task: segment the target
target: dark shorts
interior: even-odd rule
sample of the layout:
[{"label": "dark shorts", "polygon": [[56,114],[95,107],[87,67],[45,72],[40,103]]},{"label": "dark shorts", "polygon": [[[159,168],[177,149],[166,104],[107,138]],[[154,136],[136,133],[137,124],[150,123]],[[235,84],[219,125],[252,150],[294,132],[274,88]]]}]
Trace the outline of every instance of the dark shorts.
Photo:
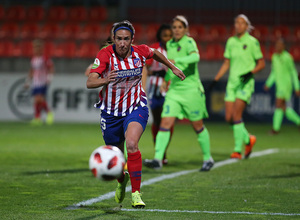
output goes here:
[{"label": "dark shorts", "polygon": [[148,109],[145,105],[145,107],[139,107],[127,116],[115,116],[107,114],[105,111],[102,111],[101,114],[100,124],[102,132],[103,137],[106,145],[110,145],[117,146],[121,144],[125,139],[125,133],[130,122],[137,122],[141,124],[144,130],[147,124],[149,113]]},{"label": "dark shorts", "polygon": [[39,95],[37,94],[42,95],[46,95],[47,91],[47,86],[45,85],[46,86],[37,87],[33,87],[32,89],[32,93],[31,91],[32,96]]},{"label": "dark shorts", "polygon": [[154,96],[149,100],[150,108],[153,109],[162,108],[164,103],[165,99],[163,96],[159,97]]}]

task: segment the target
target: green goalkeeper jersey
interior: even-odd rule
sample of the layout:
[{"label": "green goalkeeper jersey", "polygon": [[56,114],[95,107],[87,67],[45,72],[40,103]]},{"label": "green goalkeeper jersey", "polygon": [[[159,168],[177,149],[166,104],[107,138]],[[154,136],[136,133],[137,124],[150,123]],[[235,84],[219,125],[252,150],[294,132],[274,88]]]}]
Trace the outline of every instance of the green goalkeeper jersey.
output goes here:
[{"label": "green goalkeeper jersey", "polygon": [[230,60],[230,70],[228,82],[235,84],[240,84],[240,76],[245,74],[251,71],[255,68],[256,64],[256,60],[263,58],[263,54],[262,54],[258,40],[252,36],[247,32],[240,38],[236,36],[230,37],[227,42],[224,54],[224,57]]},{"label": "green goalkeeper jersey", "polygon": [[198,49],[196,43],[193,38],[189,37],[185,35],[177,42],[172,39],[167,42],[167,53],[168,59],[175,61],[175,66],[182,70],[186,76],[185,80],[181,81],[178,77],[173,74],[171,70],[168,71],[165,77],[165,81],[171,81],[170,85],[169,90],[176,90],[176,94],[180,94],[180,92],[184,92],[185,95],[187,91],[193,91],[199,88],[203,93],[204,91],[202,84],[200,80],[198,68],[198,64],[200,57]]},{"label": "green goalkeeper jersey", "polygon": [[271,87],[275,82],[276,86],[276,90],[291,90],[294,88],[295,91],[299,90],[299,83],[297,75],[297,71],[292,57],[287,51],[283,51],[282,53],[274,53],[272,57],[272,66],[271,73],[266,82],[266,87]]}]

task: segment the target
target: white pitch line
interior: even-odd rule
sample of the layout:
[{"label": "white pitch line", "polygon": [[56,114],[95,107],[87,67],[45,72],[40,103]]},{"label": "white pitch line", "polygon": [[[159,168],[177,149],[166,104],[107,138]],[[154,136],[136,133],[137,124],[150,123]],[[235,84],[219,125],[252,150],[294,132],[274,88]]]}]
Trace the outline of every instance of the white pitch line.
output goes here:
[{"label": "white pitch line", "polygon": [[208,211],[190,210],[170,210],[152,209],[128,209],[122,208],[121,211],[138,212],[140,211],[145,212],[155,212],[174,213],[198,213],[217,214],[236,214],[255,215],[263,215],[268,216],[266,215],[277,216],[300,216],[300,213],[271,213],[263,212],[265,213],[252,212],[234,211]]},{"label": "white pitch line", "polygon": [[[171,179],[180,176],[188,174],[199,171],[199,169],[195,169],[191,170],[181,171],[169,174],[163,175],[144,181],[141,183],[141,187],[144,186],[153,184],[167,179]],[[115,195],[115,191],[112,191],[98,197],[94,198],[84,201],[78,203],[70,206],[65,209],[70,210],[78,209],[80,207],[91,205],[95,203],[110,199],[114,197]],[[268,149],[261,151],[257,152],[253,152],[250,157],[252,158],[255,157],[260,157],[266,155],[272,154],[278,152],[278,149]],[[239,162],[239,160],[230,159],[226,159],[228,160],[220,161],[215,163],[213,169],[224,166],[230,164]],[[132,191],[131,190],[131,186],[127,186],[126,188],[126,192]]]}]

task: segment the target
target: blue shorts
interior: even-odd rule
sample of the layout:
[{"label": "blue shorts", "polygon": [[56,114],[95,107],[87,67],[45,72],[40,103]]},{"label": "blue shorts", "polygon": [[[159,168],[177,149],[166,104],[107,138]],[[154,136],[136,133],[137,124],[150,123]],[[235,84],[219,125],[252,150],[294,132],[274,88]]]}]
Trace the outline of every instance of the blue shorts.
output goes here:
[{"label": "blue shorts", "polygon": [[148,119],[149,115],[149,112],[147,107],[141,107],[139,106],[138,108],[128,115],[123,117],[121,116],[115,116],[107,114],[105,111],[102,111],[101,114],[100,124],[104,141],[106,145],[111,145],[116,146],[120,145],[124,140],[125,142],[125,133],[130,122],[137,122],[141,124],[144,131],[147,124]]},{"label": "blue shorts", "polygon": [[163,106],[165,99],[163,96],[159,97],[154,96],[149,100],[150,108],[152,109],[163,108]]},{"label": "blue shorts", "polygon": [[37,87],[33,87],[32,90],[32,94],[31,92],[32,96],[40,94],[41,95],[46,95],[47,91],[47,85],[43,86]]}]

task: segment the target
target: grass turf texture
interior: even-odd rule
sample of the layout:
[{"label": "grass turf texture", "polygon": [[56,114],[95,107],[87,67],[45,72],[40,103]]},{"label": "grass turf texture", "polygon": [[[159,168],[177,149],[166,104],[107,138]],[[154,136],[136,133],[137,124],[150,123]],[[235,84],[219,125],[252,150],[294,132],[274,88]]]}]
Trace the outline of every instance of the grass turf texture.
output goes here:
[{"label": "grass turf texture", "polygon": [[[1,219],[138,219],[278,219],[286,218],[296,220],[299,216],[290,217],[237,214],[172,213],[144,212],[133,212],[117,211],[118,206],[113,198],[108,200],[75,210],[64,210],[68,206],[115,190],[116,181],[108,182],[101,182],[94,178],[88,168],[88,160],[91,153],[96,147],[104,144],[99,126],[95,124],[56,124],[52,126],[33,127],[23,123],[0,122],[0,213]],[[253,151],[258,151],[271,148],[279,148],[279,153],[268,155],[262,157],[245,160],[218,168],[207,173],[197,172],[164,181],[142,188],[143,196],[147,209],[217,211],[239,211],[263,213],[300,213],[300,143],[300,132],[293,126],[285,125],[279,136],[270,136],[266,134],[271,125],[246,124],[249,131],[257,135],[258,141]],[[158,176],[188,169],[200,168],[202,164],[202,155],[194,133],[190,125],[177,125],[168,152],[169,165],[165,166],[162,171],[154,171],[144,167],[142,181]],[[211,135],[212,154],[216,162],[228,159],[233,149],[233,136],[232,131],[225,123],[206,123]],[[153,157],[153,147],[150,127],[147,128],[139,144],[144,159]],[[122,208],[131,208],[131,194],[127,193]]]}]

